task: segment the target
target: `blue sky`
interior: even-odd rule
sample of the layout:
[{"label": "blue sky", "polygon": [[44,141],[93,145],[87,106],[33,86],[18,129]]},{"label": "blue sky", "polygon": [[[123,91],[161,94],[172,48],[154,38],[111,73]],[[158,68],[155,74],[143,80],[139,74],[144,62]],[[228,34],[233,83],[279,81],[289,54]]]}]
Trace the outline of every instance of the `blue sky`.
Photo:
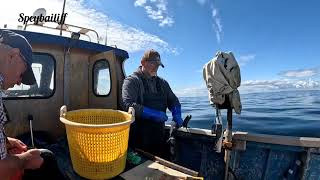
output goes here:
[{"label": "blue sky", "polygon": [[[315,89],[320,89],[320,38],[319,34],[320,30],[320,1],[314,0],[305,1],[299,0],[263,1],[244,0],[240,1],[222,0],[211,1],[207,0],[108,0],[67,0],[66,9],[68,16],[65,22],[96,29],[104,39],[107,31],[108,44],[127,50],[130,57],[125,63],[126,73],[131,74],[140,63],[140,59],[145,49],[152,48],[160,51],[165,68],[159,70],[159,76],[164,77],[170,84],[173,90],[180,96],[187,96],[206,95],[205,84],[202,77],[202,66],[212,58],[218,50],[233,52],[241,67],[242,83],[240,89],[241,93],[260,91]],[[4,22],[17,22],[19,13],[31,14],[36,9],[42,7],[46,8],[48,13],[59,13],[62,6],[62,0],[41,0],[24,1],[12,0],[5,3],[10,4],[19,4],[18,7],[9,6],[0,8],[0,19],[1,27]]]}]

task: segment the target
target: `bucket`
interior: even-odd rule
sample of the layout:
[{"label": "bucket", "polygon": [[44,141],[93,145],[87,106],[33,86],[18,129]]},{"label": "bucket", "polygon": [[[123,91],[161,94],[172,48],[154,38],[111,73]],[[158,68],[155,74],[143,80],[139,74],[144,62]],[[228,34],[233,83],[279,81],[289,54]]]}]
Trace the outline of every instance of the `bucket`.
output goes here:
[{"label": "bucket", "polygon": [[134,109],[129,107],[129,113],[117,110],[105,109],[83,109],[71,111],[67,111],[66,106],[62,106],[60,110],[60,121],[65,124],[69,148],[73,169],[81,176],[90,179],[106,179],[114,177],[120,174],[125,168],[128,144],[130,125],[134,120]]}]

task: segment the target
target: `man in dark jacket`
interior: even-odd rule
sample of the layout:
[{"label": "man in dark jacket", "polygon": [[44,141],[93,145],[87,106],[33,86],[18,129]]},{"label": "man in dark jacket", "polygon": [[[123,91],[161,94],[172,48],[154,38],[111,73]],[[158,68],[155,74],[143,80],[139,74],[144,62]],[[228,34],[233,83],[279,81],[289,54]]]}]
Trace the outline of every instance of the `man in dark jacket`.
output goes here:
[{"label": "man in dark jacket", "polygon": [[167,107],[172,112],[173,120],[176,123],[177,127],[181,127],[183,121],[181,117],[181,106],[179,101],[175,94],[172,91],[167,81],[157,76],[157,73],[159,66],[165,67],[164,66],[161,61],[160,54],[152,49],[145,52],[141,60],[141,65],[136,72],[126,78],[122,88],[122,97],[124,108],[127,111],[129,107],[134,107],[136,114],[136,121],[132,124],[130,132],[130,138],[129,145],[134,148],[139,148],[156,155],[162,155],[165,141],[164,136],[164,130],[165,122],[168,118],[166,114]]}]

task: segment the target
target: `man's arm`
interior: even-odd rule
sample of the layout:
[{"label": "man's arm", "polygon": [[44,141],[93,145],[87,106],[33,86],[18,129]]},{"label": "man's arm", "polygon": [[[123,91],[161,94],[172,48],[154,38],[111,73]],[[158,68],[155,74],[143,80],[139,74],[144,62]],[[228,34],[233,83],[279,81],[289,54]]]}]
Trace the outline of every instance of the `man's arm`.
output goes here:
[{"label": "man's arm", "polygon": [[173,92],[169,84],[166,80],[163,80],[165,85],[165,87],[167,90],[167,103],[170,111],[171,106],[172,107],[177,106],[181,106],[181,105],[178,98],[177,97]]},{"label": "man's arm", "polygon": [[176,96],[171,89],[168,83],[164,79],[165,87],[167,90],[167,102],[169,110],[172,112],[173,121],[177,123],[177,127],[181,127],[183,123],[181,112],[181,105],[178,98]]},{"label": "man's arm", "polygon": [[139,120],[143,111],[143,107],[142,105],[138,103],[138,99],[140,96],[140,91],[139,82],[136,78],[129,76],[124,81],[122,88],[122,100],[124,108],[123,110],[128,111],[129,106],[130,107],[133,107],[135,110],[136,116]]}]

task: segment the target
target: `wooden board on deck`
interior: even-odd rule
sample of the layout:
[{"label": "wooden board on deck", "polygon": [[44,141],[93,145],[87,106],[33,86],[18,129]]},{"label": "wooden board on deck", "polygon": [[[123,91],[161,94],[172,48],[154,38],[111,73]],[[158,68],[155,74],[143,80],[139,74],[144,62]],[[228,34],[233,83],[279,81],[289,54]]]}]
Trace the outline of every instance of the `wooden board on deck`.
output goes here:
[{"label": "wooden board on deck", "polygon": [[142,164],[120,175],[123,178],[127,180],[147,179],[148,180],[180,180],[187,179],[188,176],[191,179],[201,179],[203,178],[196,177],[192,177],[188,175],[160,164],[159,163],[148,160]]}]

